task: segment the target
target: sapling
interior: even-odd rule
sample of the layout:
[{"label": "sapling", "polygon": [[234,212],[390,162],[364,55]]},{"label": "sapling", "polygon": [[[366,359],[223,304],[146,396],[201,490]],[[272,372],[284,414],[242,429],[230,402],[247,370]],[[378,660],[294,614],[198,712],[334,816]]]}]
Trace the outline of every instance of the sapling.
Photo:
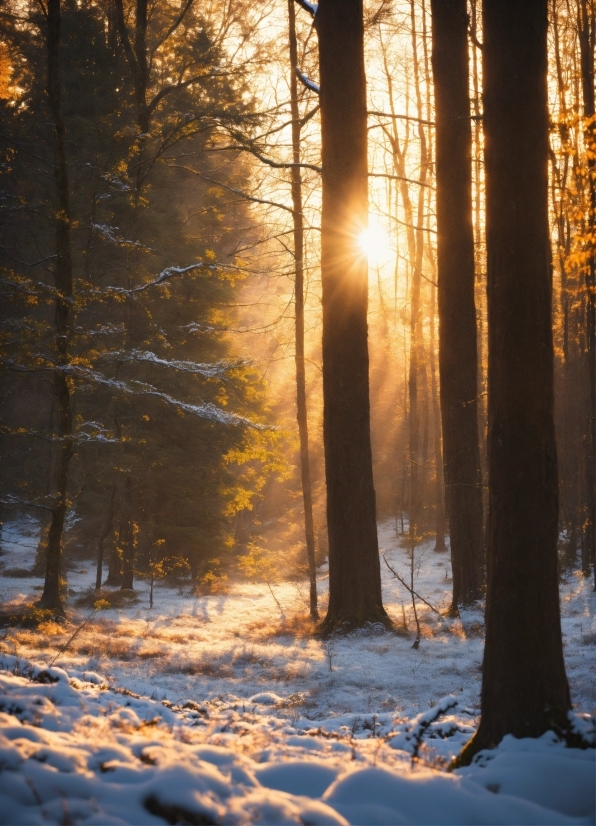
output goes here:
[{"label": "sapling", "polygon": [[327,658],[329,667],[329,671],[332,672],[333,670],[333,656],[334,654],[331,641],[329,639],[325,644],[325,651]]}]

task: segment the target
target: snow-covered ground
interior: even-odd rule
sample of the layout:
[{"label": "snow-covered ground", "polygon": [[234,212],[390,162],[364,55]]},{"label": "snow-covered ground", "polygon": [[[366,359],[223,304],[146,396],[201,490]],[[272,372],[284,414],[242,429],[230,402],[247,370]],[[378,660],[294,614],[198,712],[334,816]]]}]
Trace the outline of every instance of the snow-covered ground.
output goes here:
[{"label": "snow-covered ground", "polygon": [[[482,756],[471,768],[445,774],[444,767],[473,733],[477,720],[483,638],[482,612],[473,610],[456,620],[439,616],[418,600],[423,640],[414,650],[415,626],[409,594],[382,563],[385,606],[396,623],[395,634],[373,629],[326,642],[312,636],[306,613],[307,587],[291,583],[263,584],[233,583],[228,594],[198,596],[159,584],[153,610],[149,610],[147,584],[137,583],[138,603],[123,610],[75,611],[65,627],[48,622],[38,630],[11,629],[1,641],[0,720],[0,823],[345,823],[594,823],[594,750],[567,749],[548,734],[539,741],[506,739],[498,750]],[[577,725],[592,732],[595,701],[596,596],[582,578],[571,574],[561,586],[565,653]],[[438,610],[447,608],[450,588],[448,555],[434,553],[430,544],[416,550],[415,591]],[[29,567],[33,552],[24,553],[23,544],[36,545],[33,522],[3,529],[4,567]],[[1,577],[0,598],[5,608],[30,601],[42,580]],[[409,562],[390,522],[380,526],[380,542],[390,565],[407,580]],[[94,582],[94,571],[81,565],[69,574],[70,604]],[[89,621],[62,651],[86,615]],[[326,581],[323,570],[319,582],[324,604]]]}]

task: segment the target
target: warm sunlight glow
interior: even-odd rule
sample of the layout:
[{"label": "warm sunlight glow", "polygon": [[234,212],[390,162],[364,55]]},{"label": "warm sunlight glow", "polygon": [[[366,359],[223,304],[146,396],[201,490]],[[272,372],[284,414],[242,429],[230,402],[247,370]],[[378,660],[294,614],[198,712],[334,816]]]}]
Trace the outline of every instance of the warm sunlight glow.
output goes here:
[{"label": "warm sunlight glow", "polygon": [[359,238],[359,245],[362,251],[368,258],[369,264],[375,266],[385,263],[395,255],[391,249],[388,236],[384,229],[375,221],[371,219],[368,227],[361,232]]}]

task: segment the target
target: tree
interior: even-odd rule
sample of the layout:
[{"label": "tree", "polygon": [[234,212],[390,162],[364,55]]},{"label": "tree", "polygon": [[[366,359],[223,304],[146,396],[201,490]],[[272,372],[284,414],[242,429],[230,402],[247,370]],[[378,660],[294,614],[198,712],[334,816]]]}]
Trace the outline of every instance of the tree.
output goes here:
[{"label": "tree", "polygon": [[480,749],[494,746],[506,735],[538,737],[549,728],[566,729],[570,698],[563,657],[557,574],[558,488],[553,401],[553,345],[551,321],[551,285],[548,204],[547,11],[547,0],[485,0],[483,7],[484,33],[483,62],[486,153],[489,365],[489,504],[486,632],[479,730],[462,755],[465,761]]},{"label": "tree", "polygon": [[298,55],[295,25],[295,15],[294,0],[288,0],[290,71],[290,91],[293,164],[291,171],[291,185],[292,189],[295,274],[295,347],[297,406],[297,419],[299,432],[301,476],[305,521],[305,534],[310,587],[309,603],[311,618],[318,619],[313,508],[309,450],[308,424],[306,395],[304,313],[304,223],[302,197],[302,179],[300,167],[300,137],[301,127],[298,103],[297,78]]},{"label": "tree", "polygon": [[[120,584],[124,572],[132,585],[133,559],[116,553],[113,525],[119,525],[122,552],[138,546],[140,563],[155,539],[166,538],[170,555],[186,554],[196,577],[205,565],[229,551],[229,504],[240,495],[250,503],[270,451],[271,437],[251,418],[262,414],[263,385],[254,368],[233,351],[227,328],[239,326],[228,305],[245,272],[234,256],[239,234],[254,226],[244,208],[222,203],[222,197],[192,173],[212,171],[219,163],[209,151],[221,106],[229,120],[249,112],[241,87],[222,68],[207,25],[195,18],[190,35],[202,44],[205,75],[200,82],[165,97],[153,116],[154,131],[167,135],[192,111],[196,120],[175,146],[155,160],[142,202],[135,209],[134,186],[126,180],[127,160],[136,153],[135,100],[127,93],[125,56],[112,53],[103,11],[97,4],[83,3],[61,7],[60,103],[66,140],[61,147],[47,123],[55,124],[46,87],[46,19],[35,8],[25,26],[18,13],[4,27],[14,72],[3,114],[3,185],[6,195],[0,204],[1,264],[2,461],[0,467],[3,501],[13,508],[34,507],[53,518],[57,502],[70,506],[61,517],[68,561],[98,548],[102,556],[98,579],[101,585],[104,552],[110,559],[108,583]],[[55,258],[57,232],[67,225],[72,285],[54,282],[54,274],[64,273],[64,257]],[[70,433],[63,427],[62,400],[58,406],[48,385],[55,378],[69,391]],[[229,154],[219,178],[236,184],[247,177],[246,166]],[[55,544],[43,542],[44,560],[55,560]],[[57,174],[47,175],[48,169],[67,176],[67,187],[57,190]],[[64,477],[63,446],[70,447],[68,474]],[[58,591],[60,572],[52,565],[54,593]],[[240,482],[244,464],[250,463],[252,476]],[[63,168],[53,161],[59,149],[65,156]],[[65,354],[57,319],[68,337]],[[136,482],[128,496],[125,480],[128,475]],[[122,491],[111,507],[114,484]]]},{"label": "tree", "polygon": [[586,234],[586,261],[585,274],[587,298],[586,304],[587,324],[587,350],[589,377],[588,432],[586,436],[586,469],[587,511],[583,558],[583,569],[587,574],[591,565],[594,570],[594,587],[596,591],[596,128],[595,83],[596,6],[595,0],[578,0],[578,29],[580,52],[584,126],[584,140],[587,158],[588,211]]},{"label": "tree", "polygon": [[470,111],[467,26],[468,22],[466,0],[432,0],[432,55],[436,116],[437,190],[439,342],[440,392],[442,420],[445,483],[447,487],[453,579],[453,611],[481,597],[483,583],[484,551],[482,495],[479,452],[477,397],[477,336],[474,291],[475,280],[471,161],[472,140]]},{"label": "tree", "polygon": [[322,148],[322,187],[321,264],[322,271],[324,442],[326,473],[329,546],[329,608],[322,627],[325,631],[377,622],[389,623],[382,601],[371,451],[367,329],[368,261],[358,248],[358,237],[367,225],[368,198],[366,81],[364,67],[362,0],[321,0],[314,21],[319,40],[320,95]]},{"label": "tree", "polygon": [[56,363],[53,372],[53,388],[56,401],[57,441],[58,454],[55,473],[55,501],[52,510],[46,555],[46,570],[44,586],[39,605],[59,615],[64,614],[60,585],[61,581],[62,544],[65,518],[68,506],[69,465],[73,454],[72,432],[73,428],[73,415],[69,379],[67,371],[70,363],[69,346],[72,335],[71,316],[71,301],[73,293],[73,278],[71,238],[70,189],[65,146],[66,136],[62,109],[61,70],[61,13],[60,0],[48,0],[46,17],[47,29],[47,99],[55,133],[54,178],[56,188],[55,227],[56,248],[54,272],[55,288]]}]

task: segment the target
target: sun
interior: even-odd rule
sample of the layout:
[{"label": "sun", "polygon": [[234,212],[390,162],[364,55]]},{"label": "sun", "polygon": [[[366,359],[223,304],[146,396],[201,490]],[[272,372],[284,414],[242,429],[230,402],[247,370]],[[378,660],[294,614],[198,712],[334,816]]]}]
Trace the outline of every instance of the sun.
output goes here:
[{"label": "sun", "polygon": [[369,219],[369,226],[361,232],[358,238],[358,242],[361,250],[367,257],[370,265],[376,266],[384,264],[394,256],[394,252],[391,248],[388,235],[375,219]]}]

